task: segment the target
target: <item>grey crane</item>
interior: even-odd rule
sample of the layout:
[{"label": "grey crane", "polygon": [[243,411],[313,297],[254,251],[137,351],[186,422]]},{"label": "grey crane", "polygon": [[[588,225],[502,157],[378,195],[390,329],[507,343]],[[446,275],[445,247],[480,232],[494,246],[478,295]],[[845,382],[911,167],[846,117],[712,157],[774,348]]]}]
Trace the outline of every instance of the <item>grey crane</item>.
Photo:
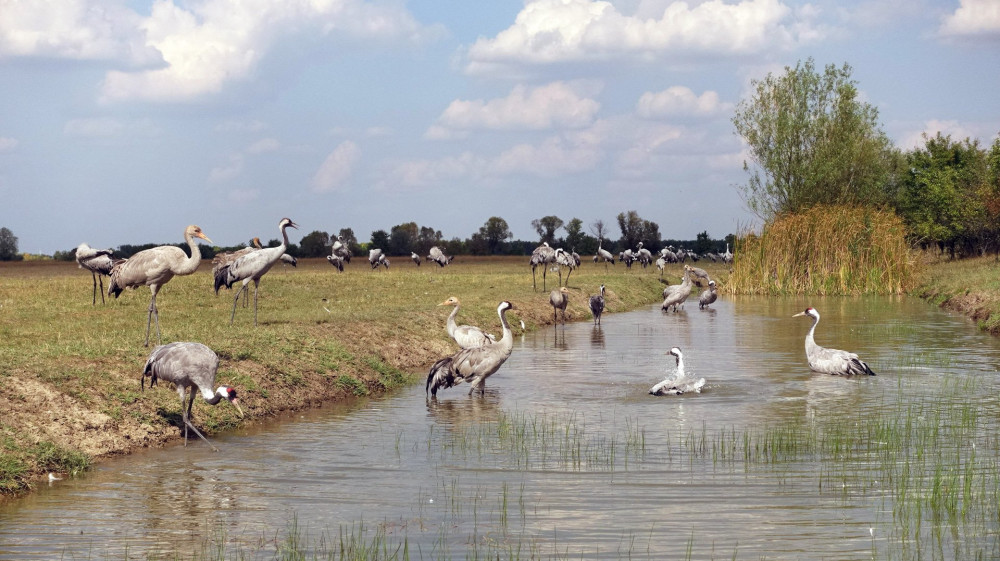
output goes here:
[{"label": "grey crane", "polygon": [[437,245],[430,248],[427,259],[435,262],[441,267],[443,267],[450,263],[454,258],[453,256],[447,256]]},{"label": "grey crane", "polygon": [[342,262],[350,263],[352,254],[344,239],[343,235],[339,235],[332,245],[332,255],[339,257]]},{"label": "grey crane", "polygon": [[176,275],[189,275],[197,271],[201,258],[199,246],[194,242],[194,238],[200,238],[212,243],[197,225],[190,225],[185,228],[184,237],[191,251],[190,257],[181,249],[173,245],[159,246],[138,252],[130,258],[118,261],[113,267],[110,276],[108,294],[118,297],[125,288],[133,288],[144,285],[149,286],[151,291],[151,298],[148,311],[146,339],[144,346],[148,347],[151,321],[155,318],[158,343],[161,339],[156,299],[159,289]]},{"label": "grey crane", "polygon": [[594,320],[595,325],[600,325],[601,321],[601,316],[605,307],[605,285],[601,284],[599,290],[599,294],[590,297],[589,302],[590,307]]},{"label": "grey crane", "polygon": [[543,242],[540,246],[536,247],[533,251],[529,263],[532,269],[533,281],[533,289],[537,289],[535,272],[537,267],[541,266],[543,273],[543,290],[546,290],[546,273],[548,264],[555,262],[556,254],[556,250],[550,247],[547,242]]},{"label": "grey crane", "polygon": [[596,254],[594,258],[594,262],[597,263],[600,261],[604,262],[607,270],[607,263],[610,262],[613,266],[616,263],[613,254],[606,250],[601,247],[601,242],[599,242],[599,246]]},{"label": "grey crane", "polygon": [[661,306],[661,310],[668,311],[672,307],[674,312],[678,311],[680,305],[689,297],[692,290],[692,283],[690,267],[685,265],[685,272],[680,285],[669,286],[664,289],[665,299]]},{"label": "grey crane", "polygon": [[562,284],[561,272],[563,267],[565,267],[569,269],[566,280],[566,286],[568,286],[568,279],[572,273],[579,264],[579,256],[574,253],[569,253],[560,248],[555,250],[556,252],[555,261],[558,266],[560,282]]},{"label": "grey crane", "polygon": [[214,289],[217,296],[221,287],[230,288],[226,284],[228,273],[228,267],[239,258],[254,251],[262,247],[259,237],[254,237],[251,241],[251,245],[232,252],[225,252],[219,253],[214,256],[212,261],[213,267]]},{"label": "grey crane", "polygon": [[655,264],[660,273],[660,277],[662,278],[666,263],[666,259],[662,256],[656,259]]},{"label": "grey crane", "polygon": [[494,343],[496,338],[486,333],[480,328],[468,325],[458,325],[456,321],[457,314],[461,303],[457,297],[452,296],[437,306],[449,305],[454,307],[446,321],[446,331],[459,345],[463,349],[473,348]]},{"label": "grey crane", "polygon": [[553,308],[554,324],[558,323],[557,318],[557,311],[562,310],[562,323],[565,324],[566,320],[566,308],[568,304],[568,300],[569,290],[564,286],[550,292],[550,303]]},{"label": "grey crane", "polygon": [[699,298],[699,309],[703,309],[716,301],[717,297],[716,284],[714,280],[709,280],[708,287],[705,291],[703,291]]},{"label": "grey crane", "polygon": [[419,267],[421,264],[421,259],[419,255],[415,252],[411,252],[411,260]]},{"label": "grey crane", "polygon": [[733,255],[730,251],[729,247],[729,243],[727,241],[726,245],[726,249],[725,253],[722,254],[722,258],[725,263],[731,263],[733,259]]},{"label": "grey crane", "polygon": [[660,396],[667,395],[679,395],[691,392],[700,393],[705,383],[705,378],[698,378],[688,377],[684,370],[683,355],[680,348],[674,346],[667,354],[676,357],[676,369],[668,374],[665,379],[652,387],[648,392],[652,395]]},{"label": "grey crane", "polygon": [[805,339],[805,347],[807,360],[811,369],[817,372],[835,375],[875,375],[871,368],[854,353],[846,351],[821,347],[815,343],[814,333],[820,318],[819,312],[812,307],[808,307],[803,312],[797,313],[792,317],[808,316],[813,318],[813,323]]},{"label": "grey crane", "polygon": [[652,256],[651,252],[643,247],[643,242],[639,241],[637,250],[634,253],[635,259],[640,263],[643,268],[645,268],[653,262]]},{"label": "grey crane", "polygon": [[435,397],[438,389],[452,387],[464,381],[470,384],[470,396],[477,388],[482,395],[485,391],[485,380],[497,371],[509,357],[513,348],[513,335],[505,315],[508,310],[515,309],[509,301],[504,301],[499,304],[497,310],[502,326],[502,338],[494,344],[462,350],[455,354],[441,359],[434,363],[429,372],[425,390]]},{"label": "grey crane", "polygon": [[[242,417],[243,413],[238,400],[236,390],[227,386],[221,386],[217,389],[213,389],[219,362],[217,354],[204,344],[193,342],[175,342],[165,345],[161,345],[154,348],[145,364],[141,380],[141,389],[144,390],[146,376],[150,377],[151,389],[159,378],[174,384],[181,401],[181,410],[184,427],[185,447],[188,439],[188,428],[217,451],[191,422],[191,412],[196,393],[200,393],[209,405],[215,405],[224,398],[235,406]],[[190,388],[190,398],[185,409],[186,392]]]},{"label": "grey crane", "polygon": [[373,270],[378,268],[379,266],[383,266],[387,270],[390,264],[384,252],[378,248],[369,249],[369,261]]},{"label": "grey crane", "polygon": [[[229,289],[232,283],[227,284],[229,273],[228,269],[231,264],[241,257],[248,254],[263,248],[262,244],[259,237],[254,237],[251,241],[251,245],[247,247],[231,252],[227,252],[216,254],[212,261],[213,265],[214,288],[217,295],[220,288],[224,286]],[[283,253],[279,259],[285,264],[297,267],[297,259],[287,253]],[[246,293],[244,293],[244,307],[247,304]]]},{"label": "grey crane", "polygon": [[341,256],[334,254],[329,255],[325,258],[336,268],[342,273],[344,269],[344,260]]},{"label": "grey crane", "polygon": [[[693,276],[697,279],[702,279],[707,282],[712,280],[705,270],[698,267],[691,266],[687,266]],[[695,282],[700,286],[700,282],[696,281]]]},{"label": "grey crane", "polygon": [[286,217],[281,219],[278,226],[282,236],[282,243],[275,247],[263,248],[243,255],[229,265],[226,283],[227,288],[240,281],[242,285],[235,297],[231,315],[230,325],[234,321],[237,302],[241,294],[248,290],[248,285],[251,281],[255,284],[254,301],[254,325],[257,325],[258,296],[260,280],[282,256],[285,252],[289,242],[287,234],[287,227],[299,228],[292,220]]},{"label": "grey crane", "polygon": [[110,275],[114,262],[112,257],[113,253],[113,249],[99,249],[91,248],[87,243],[81,243],[76,249],[75,258],[80,268],[90,271],[92,273],[93,285],[93,300],[92,305],[96,305],[96,295],[98,291],[98,285],[100,282],[100,290],[102,297],[102,305],[105,301],[102,276]]}]

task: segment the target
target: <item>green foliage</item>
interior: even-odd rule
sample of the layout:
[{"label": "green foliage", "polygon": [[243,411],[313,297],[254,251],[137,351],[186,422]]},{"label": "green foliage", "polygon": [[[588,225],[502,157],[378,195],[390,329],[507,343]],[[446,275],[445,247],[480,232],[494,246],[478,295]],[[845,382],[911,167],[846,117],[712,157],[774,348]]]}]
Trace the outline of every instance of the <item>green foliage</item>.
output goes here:
[{"label": "green foliage", "polygon": [[767,221],[783,213],[799,212],[817,204],[850,205],[878,205],[888,202],[888,192],[898,155],[877,122],[878,112],[874,106],[859,101],[856,82],[851,79],[851,67],[845,64],[841,69],[829,64],[821,75],[810,58],[792,68],[786,67],[782,76],[769,74],[762,81],[752,81],[753,95],[739,103],[733,121],[737,133],[746,141],[751,161],[744,163],[744,169],[750,173],[748,184],[741,187],[749,209]]},{"label": "green foliage", "polygon": [[532,226],[536,231],[540,238],[540,243],[544,242],[553,245],[555,242],[555,234],[558,229],[562,227],[564,223],[559,217],[550,215],[532,221]]},{"label": "green foliage", "polygon": [[641,218],[635,210],[630,211],[617,214],[617,220],[622,236],[620,242],[621,248],[635,249],[640,241],[651,250],[655,250],[659,247],[661,239],[658,224]]},{"label": "green foliage", "polygon": [[302,257],[323,257],[330,253],[330,247],[332,243],[330,237],[326,232],[317,230],[308,234],[301,239],[299,245],[299,255]]},{"label": "green foliage", "polygon": [[1000,136],[994,143],[990,151],[983,150],[978,143],[967,138],[961,143],[939,133],[933,137],[924,137],[925,145],[905,154],[906,167],[895,200],[896,208],[908,225],[912,242],[925,246],[934,244],[954,254],[970,255],[990,249],[997,251],[1000,247],[1000,161]]},{"label": "green foliage", "polygon": [[393,226],[390,231],[389,240],[387,251],[389,255],[398,256],[409,256],[415,246],[419,232],[417,224],[413,222],[406,223]]},{"label": "green foliage", "polygon": [[493,216],[480,228],[479,235],[485,242],[489,254],[496,254],[502,252],[504,242],[513,237],[507,222],[502,218],[497,216]]},{"label": "green foliage", "polygon": [[384,230],[380,230],[372,231],[371,240],[369,245],[369,249],[376,248],[387,250],[390,242],[388,233]]},{"label": "green foliage", "polygon": [[18,260],[18,239],[11,230],[3,226],[0,230],[0,261],[7,261]]}]

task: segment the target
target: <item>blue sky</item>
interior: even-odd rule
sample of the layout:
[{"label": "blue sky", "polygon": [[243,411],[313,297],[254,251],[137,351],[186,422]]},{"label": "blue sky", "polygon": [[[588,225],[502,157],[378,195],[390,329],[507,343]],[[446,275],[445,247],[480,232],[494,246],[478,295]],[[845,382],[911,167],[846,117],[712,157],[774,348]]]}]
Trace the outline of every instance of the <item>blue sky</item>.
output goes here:
[{"label": "blue sky", "polygon": [[85,242],[96,247],[181,241],[184,226],[197,223],[219,246],[243,243],[251,237],[275,238],[279,220],[287,215],[301,226],[293,241],[316,229],[334,233],[347,226],[364,242],[372,231],[411,221],[440,230],[446,238],[467,238],[492,216],[505,218],[516,238],[536,239],[530,221],[546,215],[606,222],[617,239],[616,214],[630,209],[659,224],[663,238],[691,239],[704,230],[716,239],[754,223],[735,186],[746,183],[744,147],[730,124],[735,104],[748,95],[750,82],[812,56],[818,65],[850,63],[864,99],[878,107],[883,128],[901,149],[916,146],[923,132],[976,138],[988,146],[1000,131],[1000,0],[874,0],[869,2],[765,0],[659,1],[530,0],[522,2],[307,0],[60,0],[0,0],[0,224],[15,232],[22,252],[50,254]]}]

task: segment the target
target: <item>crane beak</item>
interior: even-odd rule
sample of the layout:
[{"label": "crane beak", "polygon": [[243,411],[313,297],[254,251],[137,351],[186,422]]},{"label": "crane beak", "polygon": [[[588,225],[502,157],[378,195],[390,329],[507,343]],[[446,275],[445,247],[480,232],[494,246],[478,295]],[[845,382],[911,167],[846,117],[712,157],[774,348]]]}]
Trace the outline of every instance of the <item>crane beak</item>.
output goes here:
[{"label": "crane beak", "polygon": [[202,233],[198,233],[200,234],[197,234],[197,237],[201,238],[209,242],[210,243],[215,243]]},{"label": "crane beak", "polygon": [[806,315],[806,313],[804,312],[800,312],[798,313],[793,315],[792,317],[798,317]]},{"label": "crane beak", "polygon": [[231,403],[235,406],[241,417],[245,417],[245,414],[240,406],[237,398],[232,398]]}]

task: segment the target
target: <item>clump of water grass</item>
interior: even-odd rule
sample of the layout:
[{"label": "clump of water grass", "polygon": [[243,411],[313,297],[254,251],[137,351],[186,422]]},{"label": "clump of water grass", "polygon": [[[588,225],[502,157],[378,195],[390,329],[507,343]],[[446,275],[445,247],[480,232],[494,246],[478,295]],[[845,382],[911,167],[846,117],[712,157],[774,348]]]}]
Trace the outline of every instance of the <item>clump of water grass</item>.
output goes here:
[{"label": "clump of water grass", "polygon": [[744,232],[737,239],[731,275],[725,289],[733,293],[783,295],[788,294],[836,295],[882,294],[902,294],[914,284],[915,262],[905,238],[906,230],[903,221],[892,212],[862,207],[818,206],[801,213],[781,216],[763,227],[760,233]]}]

